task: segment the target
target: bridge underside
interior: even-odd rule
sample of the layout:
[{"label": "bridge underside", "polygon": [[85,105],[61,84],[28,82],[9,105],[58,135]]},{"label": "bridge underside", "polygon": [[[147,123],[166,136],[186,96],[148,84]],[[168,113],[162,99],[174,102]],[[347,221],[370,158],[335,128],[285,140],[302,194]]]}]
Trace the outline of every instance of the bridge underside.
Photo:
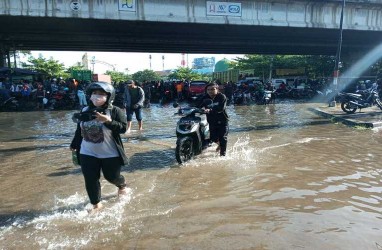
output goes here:
[{"label": "bridge underside", "polygon": [[[184,53],[214,53],[237,54],[295,54],[332,55],[336,54],[339,35],[339,29],[307,28],[279,27],[269,26],[223,25],[188,23],[178,23],[110,20],[69,18],[25,17],[18,17],[0,16],[0,45],[3,50],[45,50],[68,51],[99,51],[122,52],[151,52]],[[377,45],[382,39],[382,32],[343,30],[343,52],[360,52],[369,50]]]}]

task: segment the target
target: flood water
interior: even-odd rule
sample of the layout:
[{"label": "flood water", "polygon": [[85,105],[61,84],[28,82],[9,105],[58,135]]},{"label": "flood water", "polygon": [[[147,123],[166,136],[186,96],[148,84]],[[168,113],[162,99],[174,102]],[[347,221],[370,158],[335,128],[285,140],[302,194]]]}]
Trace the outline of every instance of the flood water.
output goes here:
[{"label": "flood water", "polygon": [[[351,128],[320,117],[307,110],[311,106],[324,104],[283,102],[274,105],[264,106],[229,106],[228,111],[231,117],[227,157],[218,157],[213,146],[185,165],[179,166],[175,159],[175,125],[178,118],[172,114],[176,111],[171,107],[154,106],[144,110],[144,131],[122,136],[130,164],[122,169],[129,184],[129,195],[117,200],[117,189],[102,178],[102,191],[104,210],[89,216],[85,209],[89,206],[81,170],[72,164],[69,146],[76,126],[71,120],[72,111],[48,111],[21,113],[0,113],[0,249],[164,249],[382,249],[382,149],[382,131]],[[138,127],[134,120],[133,129]]]}]

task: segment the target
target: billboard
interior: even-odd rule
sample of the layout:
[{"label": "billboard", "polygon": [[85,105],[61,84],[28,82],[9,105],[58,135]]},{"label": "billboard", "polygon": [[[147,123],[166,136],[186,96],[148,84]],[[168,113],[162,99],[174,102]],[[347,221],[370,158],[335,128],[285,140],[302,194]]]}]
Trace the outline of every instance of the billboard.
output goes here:
[{"label": "billboard", "polygon": [[297,68],[295,69],[276,69],[276,75],[279,76],[292,76],[305,75],[305,68]]},{"label": "billboard", "polygon": [[82,81],[91,81],[92,79],[92,72],[89,70],[72,70],[71,73],[71,77],[77,80]]}]

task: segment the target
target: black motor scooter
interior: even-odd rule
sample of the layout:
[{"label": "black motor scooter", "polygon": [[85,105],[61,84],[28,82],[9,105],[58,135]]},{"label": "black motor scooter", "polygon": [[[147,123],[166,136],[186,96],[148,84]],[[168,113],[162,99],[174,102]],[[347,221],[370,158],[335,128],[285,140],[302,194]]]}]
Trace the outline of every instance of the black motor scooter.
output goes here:
[{"label": "black motor scooter", "polygon": [[177,138],[175,154],[177,162],[181,164],[191,159],[195,156],[200,154],[202,150],[208,147],[209,143],[209,126],[205,116],[199,116],[205,114],[204,110],[199,108],[193,107],[185,107],[185,108],[179,107],[179,103],[173,103],[174,108],[180,108],[176,114],[182,116],[177,123],[176,132]]}]

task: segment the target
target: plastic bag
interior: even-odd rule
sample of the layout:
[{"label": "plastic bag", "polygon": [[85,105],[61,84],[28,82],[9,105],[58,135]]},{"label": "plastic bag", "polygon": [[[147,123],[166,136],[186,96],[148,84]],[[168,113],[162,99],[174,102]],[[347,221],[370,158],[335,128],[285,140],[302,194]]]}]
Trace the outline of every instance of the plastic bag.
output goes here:
[{"label": "plastic bag", "polygon": [[75,166],[79,166],[79,160],[78,162],[77,152],[76,151],[72,151],[72,161]]}]

